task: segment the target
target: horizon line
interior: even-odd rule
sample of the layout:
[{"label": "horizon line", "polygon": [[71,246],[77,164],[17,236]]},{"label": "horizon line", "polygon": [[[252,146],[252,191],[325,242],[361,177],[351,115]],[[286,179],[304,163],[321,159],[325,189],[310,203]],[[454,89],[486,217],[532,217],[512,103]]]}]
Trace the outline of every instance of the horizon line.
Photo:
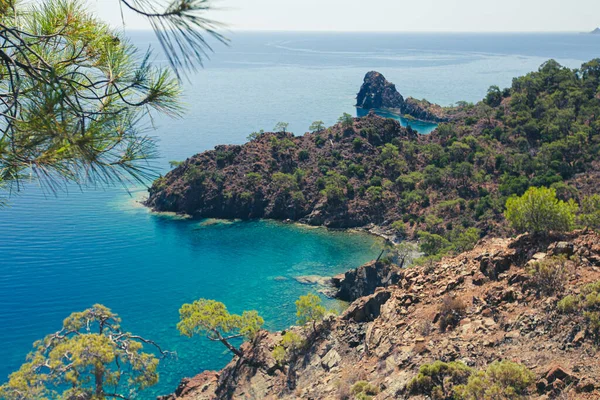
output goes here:
[{"label": "horizon line", "polygon": [[[433,33],[440,34],[510,34],[514,33],[527,34],[548,34],[567,33],[592,34],[596,28],[590,31],[565,30],[543,31],[458,31],[412,30],[414,31],[391,30],[335,30],[331,29],[327,30],[311,29],[244,29],[228,28],[220,30],[223,32],[240,33],[401,33],[424,34],[429,34]],[[153,28],[128,28],[125,26],[120,28],[124,30],[143,32],[152,32]]]},{"label": "horizon line", "polygon": [[[421,30],[408,31],[394,30],[307,30],[290,30],[268,29],[223,29],[222,32],[241,33],[362,33],[367,34],[371,33],[382,34],[386,33],[393,34],[480,34],[563,34],[567,33],[576,34],[587,34],[592,35],[593,30],[588,31],[565,30],[561,31],[557,30],[553,31],[437,31],[433,30],[429,31]],[[132,31],[145,32],[153,32],[152,28],[132,28],[122,27],[121,29]]]}]

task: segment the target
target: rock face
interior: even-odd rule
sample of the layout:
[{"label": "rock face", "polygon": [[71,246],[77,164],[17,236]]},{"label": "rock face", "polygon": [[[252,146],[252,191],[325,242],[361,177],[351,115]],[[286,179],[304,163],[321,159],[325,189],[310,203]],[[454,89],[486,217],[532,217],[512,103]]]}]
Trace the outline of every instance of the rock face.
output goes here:
[{"label": "rock face", "polygon": [[446,114],[441,106],[420,99],[420,101],[410,97],[406,99],[398,92],[394,84],[386,80],[384,76],[380,73],[375,71],[370,71],[365,75],[363,83],[357,95],[357,102],[356,106],[365,109],[387,109],[398,114],[404,115],[408,115],[420,120],[439,122],[446,121],[450,119]]},{"label": "rock face", "polygon": [[394,84],[387,81],[383,75],[375,71],[370,71],[365,75],[363,83],[357,95],[357,102],[356,106],[367,109],[384,108],[403,108],[405,103],[403,96],[398,92]]},{"label": "rock face", "polygon": [[[340,317],[331,316],[319,323],[314,331],[311,325],[289,328],[304,339],[303,347],[288,352],[283,362],[276,362],[272,354],[273,348],[281,343],[282,333],[261,331],[253,341],[242,345],[243,359],[235,358],[220,372],[204,372],[195,378],[184,380],[175,393],[163,398],[171,400],[260,399],[350,399],[353,384],[365,380],[380,391],[373,400],[408,399],[407,384],[418,372],[420,366],[435,360],[460,361],[480,370],[499,359],[521,363],[536,375],[526,399],[600,399],[600,367],[597,344],[582,315],[559,313],[556,303],[562,296],[582,292],[582,287],[600,279],[600,235],[580,230],[542,243],[524,235],[515,239],[484,239],[473,250],[429,266],[407,268],[398,282],[354,301]],[[552,296],[539,296],[526,269],[529,262],[542,254],[551,258],[560,249],[572,253],[564,289]],[[442,330],[437,322],[447,298],[454,298],[466,306],[455,327]],[[485,265],[486,276],[481,271],[482,259]]]},{"label": "rock face", "polygon": [[338,291],[335,297],[345,301],[353,301],[361,297],[373,294],[377,288],[390,286],[396,284],[402,280],[404,275],[403,270],[392,264],[385,264],[381,262],[370,262],[355,269],[351,270],[340,276],[334,277],[333,284],[337,287]]}]

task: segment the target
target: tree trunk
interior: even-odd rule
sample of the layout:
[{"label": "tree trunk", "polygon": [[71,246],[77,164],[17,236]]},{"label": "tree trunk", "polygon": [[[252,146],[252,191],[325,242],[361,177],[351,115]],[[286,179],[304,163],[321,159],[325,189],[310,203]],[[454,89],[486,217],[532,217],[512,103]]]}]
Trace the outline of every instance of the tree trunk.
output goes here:
[{"label": "tree trunk", "polygon": [[100,366],[96,366],[95,369],[94,373],[95,377],[95,393],[98,399],[104,399],[103,384],[103,376],[104,368]]},{"label": "tree trunk", "polygon": [[236,355],[241,358],[243,358],[243,354],[236,348],[227,341],[218,331],[214,331],[217,335],[219,341],[225,345],[230,351]]}]

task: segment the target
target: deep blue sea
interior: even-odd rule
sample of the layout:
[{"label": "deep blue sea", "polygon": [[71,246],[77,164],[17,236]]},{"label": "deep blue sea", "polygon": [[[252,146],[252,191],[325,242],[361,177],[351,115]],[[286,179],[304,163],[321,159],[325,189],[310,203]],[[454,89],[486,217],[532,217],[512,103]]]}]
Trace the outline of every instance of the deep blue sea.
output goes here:
[{"label": "deep blue sea", "polygon": [[[145,195],[143,188],[131,188],[131,196],[123,188],[68,188],[68,192],[50,195],[30,183],[22,193],[11,198],[9,208],[0,209],[0,344],[0,383],[24,361],[33,341],[59,329],[63,318],[96,303],[104,303],[122,316],[125,329],[155,340],[180,356],[161,365],[161,381],[156,387],[140,395],[141,399],[172,391],[182,377],[223,366],[230,358],[221,346],[199,338],[189,339],[179,336],[175,328],[180,304],[202,297],[224,301],[233,312],[256,308],[264,316],[268,329],[281,329],[294,322],[294,300],[312,288],[297,283],[293,277],[310,274],[330,275],[352,268],[376,256],[378,242],[370,236],[336,232],[269,222],[236,222],[192,221],[149,213],[136,202]],[[401,94],[448,105],[460,100],[476,101],[482,98],[490,85],[509,86],[512,78],[536,69],[551,57],[573,68],[592,58],[600,56],[600,37],[580,34],[450,34],[232,33],[230,47],[215,45],[215,54],[204,68],[184,82],[187,111],[182,119],[155,118],[149,128],[159,141],[159,167],[166,172],[169,160],[180,160],[221,143],[243,143],[248,134],[259,129],[269,130],[279,121],[290,122],[290,130],[301,135],[315,119],[332,125],[343,112],[356,114],[355,97],[366,71],[377,70],[395,83]],[[129,35],[143,50],[154,40],[151,33],[134,32]]]}]

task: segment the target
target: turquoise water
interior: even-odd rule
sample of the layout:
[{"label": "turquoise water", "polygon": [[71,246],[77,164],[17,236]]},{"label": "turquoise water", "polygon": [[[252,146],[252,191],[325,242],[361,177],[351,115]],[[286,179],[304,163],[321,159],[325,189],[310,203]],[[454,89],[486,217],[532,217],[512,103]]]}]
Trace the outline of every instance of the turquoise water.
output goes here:
[{"label": "turquoise water", "polygon": [[[135,202],[145,193],[137,190],[130,196],[121,188],[73,189],[56,197],[32,185],[11,200],[11,207],[0,211],[0,341],[8,345],[0,347],[0,382],[21,364],[33,341],[58,329],[64,316],[95,303],[104,303],[122,316],[126,329],[151,338],[180,354],[178,359],[161,364],[161,383],[141,398],[172,391],[181,377],[193,375],[207,368],[220,368],[230,358],[221,347],[200,339],[180,338],[175,329],[179,305],[203,296],[224,301],[233,312],[256,308],[264,315],[269,329],[281,329],[294,321],[294,300],[309,289],[293,280],[294,276],[311,274],[330,275],[356,266],[374,257],[373,238],[268,222],[205,223],[150,214]],[[217,53],[202,71],[185,82],[185,99],[189,111],[179,120],[156,118],[153,133],[159,140],[159,168],[166,172],[169,160],[180,160],[221,143],[242,143],[251,131],[271,128],[279,121],[289,122],[291,131],[303,133],[313,120],[320,119],[331,125],[343,112],[355,113],[355,96],[367,70],[379,70],[406,96],[424,98],[445,105],[461,100],[475,101],[481,98],[491,84],[509,85],[513,77],[535,69],[550,56],[571,67],[599,55],[600,37],[570,34],[542,35],[339,34],[241,33],[233,35],[231,48],[216,46]],[[146,33],[133,33],[133,40],[144,49],[153,37]]]},{"label": "turquoise water", "polygon": [[[374,110],[377,115],[387,118],[390,118],[399,121],[402,126],[406,127],[410,127],[418,132],[422,134],[428,134],[437,128],[438,124],[425,121],[404,118],[404,117],[385,110],[379,109]],[[369,110],[357,109],[357,116],[361,117],[367,115],[369,112]]]}]

